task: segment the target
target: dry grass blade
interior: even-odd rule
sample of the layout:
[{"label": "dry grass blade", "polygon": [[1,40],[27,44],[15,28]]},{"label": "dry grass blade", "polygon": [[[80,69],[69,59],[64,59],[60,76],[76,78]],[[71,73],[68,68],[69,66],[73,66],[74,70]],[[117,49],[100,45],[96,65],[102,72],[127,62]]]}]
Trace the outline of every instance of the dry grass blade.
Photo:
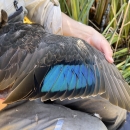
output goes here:
[{"label": "dry grass blade", "polygon": [[123,20],[120,31],[119,36],[119,37],[116,44],[115,51],[116,52],[119,41],[119,39],[123,30],[124,24],[125,24],[126,16],[127,16],[129,12],[128,9],[129,11],[130,2],[130,1],[129,1],[125,12]]}]

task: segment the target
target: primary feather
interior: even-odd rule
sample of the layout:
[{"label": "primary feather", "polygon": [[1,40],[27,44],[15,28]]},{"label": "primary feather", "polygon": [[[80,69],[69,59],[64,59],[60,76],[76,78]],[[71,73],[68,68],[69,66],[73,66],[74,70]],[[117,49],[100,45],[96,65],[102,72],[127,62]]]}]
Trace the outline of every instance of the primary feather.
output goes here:
[{"label": "primary feather", "polygon": [[84,41],[80,39],[72,37],[66,37],[52,34],[45,32],[42,26],[36,24],[32,24],[14,23],[15,24],[10,24],[0,29],[0,93],[4,92],[6,89],[10,88],[11,91],[5,99],[4,103],[9,104],[18,101],[26,99],[35,99],[41,97],[43,101],[50,99],[55,100],[58,98],[62,100],[67,98],[71,99],[80,97],[84,98],[88,96],[94,96],[99,94],[103,97],[107,99],[112,103],[128,110],[130,110],[130,89],[128,84],[124,80],[119,72],[114,65],[107,62],[103,54],[88,44]]}]

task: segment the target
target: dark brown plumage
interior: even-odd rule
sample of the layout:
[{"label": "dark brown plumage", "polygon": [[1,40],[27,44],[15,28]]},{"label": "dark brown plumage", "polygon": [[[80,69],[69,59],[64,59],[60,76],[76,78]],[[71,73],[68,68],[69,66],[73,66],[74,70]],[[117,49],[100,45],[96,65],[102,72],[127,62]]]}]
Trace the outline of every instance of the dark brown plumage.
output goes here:
[{"label": "dark brown plumage", "polygon": [[58,98],[62,100],[66,98],[73,99],[71,98],[85,97],[99,94],[110,101],[112,103],[128,110],[130,110],[130,89],[128,84],[124,80],[119,72],[114,65],[107,62],[103,54],[82,40],[77,38],[54,35],[45,32],[42,26],[35,24],[30,25],[21,23],[13,23],[15,24],[10,24],[0,29],[0,94],[2,95],[5,90],[10,88],[9,95],[5,98],[5,103],[9,104],[20,100],[27,99],[33,99],[41,97],[43,101],[49,99],[54,100]]}]

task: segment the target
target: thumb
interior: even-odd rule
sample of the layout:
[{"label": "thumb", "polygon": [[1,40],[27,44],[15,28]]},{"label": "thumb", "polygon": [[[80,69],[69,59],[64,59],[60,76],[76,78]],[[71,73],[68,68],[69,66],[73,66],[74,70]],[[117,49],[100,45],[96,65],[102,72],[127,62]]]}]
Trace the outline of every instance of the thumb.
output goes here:
[{"label": "thumb", "polygon": [[105,53],[105,57],[109,63],[113,63],[114,61],[112,57],[113,56],[110,56],[106,54]]},{"label": "thumb", "polygon": [[106,59],[108,62],[113,63],[114,61],[112,57],[113,53],[111,48],[108,44],[108,46],[106,46],[103,48],[102,49]]}]

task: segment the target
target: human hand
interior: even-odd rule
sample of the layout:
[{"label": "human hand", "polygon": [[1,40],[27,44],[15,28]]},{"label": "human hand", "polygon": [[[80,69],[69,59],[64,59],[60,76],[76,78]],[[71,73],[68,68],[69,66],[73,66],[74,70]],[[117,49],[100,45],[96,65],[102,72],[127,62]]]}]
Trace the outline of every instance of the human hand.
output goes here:
[{"label": "human hand", "polygon": [[98,32],[93,28],[91,27],[78,22],[72,19],[63,13],[62,14],[62,23],[63,35],[67,36],[71,36],[80,38],[84,40],[89,43],[89,44],[93,46],[103,53],[108,62],[113,63],[113,59],[112,57],[113,53],[111,48],[109,44],[105,38]]},{"label": "human hand", "polygon": [[95,30],[93,29],[90,30],[93,32],[91,36],[90,34],[87,38],[86,36],[85,39],[83,40],[85,40],[90,44],[99,50],[104,54],[106,59],[107,59],[108,62],[113,63],[114,61],[112,57],[113,53],[110,45],[107,40],[102,36],[104,35],[102,35]]}]

